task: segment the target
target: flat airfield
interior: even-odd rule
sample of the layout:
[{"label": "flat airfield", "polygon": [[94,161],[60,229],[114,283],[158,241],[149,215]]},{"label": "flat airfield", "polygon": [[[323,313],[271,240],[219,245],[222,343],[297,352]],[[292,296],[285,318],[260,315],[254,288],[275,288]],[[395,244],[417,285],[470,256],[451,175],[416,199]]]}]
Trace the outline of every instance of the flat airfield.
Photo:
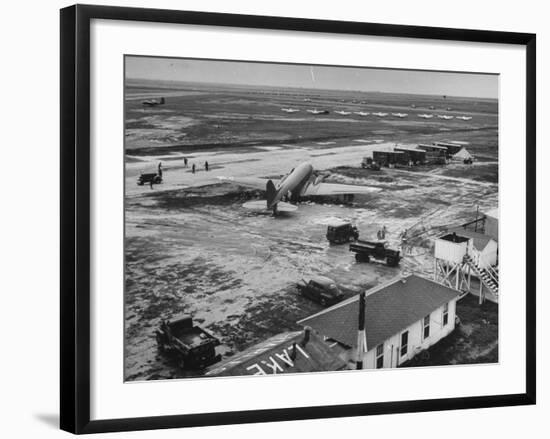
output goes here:
[{"label": "flat airfield", "polygon": [[[161,379],[196,376],[199,372],[185,372],[157,353],[154,332],[161,319],[184,313],[221,340],[226,357],[280,332],[299,329],[295,321],[321,310],[321,306],[298,295],[295,282],[319,273],[334,278],[348,297],[406,271],[433,276],[432,239],[450,227],[474,219],[478,205],[481,212],[498,206],[498,106],[495,100],[295,89],[276,89],[128,82],[126,91],[125,164],[126,220],[125,229],[126,286],[125,297],[126,362],[124,375],[127,380]],[[280,178],[302,161],[310,161],[324,181],[371,186],[380,190],[369,195],[355,196],[352,204],[328,197],[303,200],[296,212],[276,217],[243,209],[243,202],[263,196],[262,192],[237,185],[230,177]],[[390,148],[397,143],[410,146],[437,141],[459,141],[477,158],[473,165],[455,164],[373,171],[360,168],[361,159],[376,149]],[[331,246],[325,238],[327,224],[336,218],[353,220],[363,239],[375,239],[377,231],[385,225],[390,246],[401,247],[405,256],[397,269],[378,264],[357,264],[347,245]],[[155,171],[161,161],[164,182],[152,188],[135,184],[140,172]],[[418,118],[422,113],[472,116],[470,121]],[[334,114],[335,110],[391,113],[385,117]],[[143,107],[141,100],[165,96],[167,104],[155,107]],[[329,109],[330,115],[314,115],[304,111],[309,108]],[[289,107],[301,110],[289,115],[280,110]],[[408,113],[406,118],[391,117],[392,112]],[[209,161],[210,171],[204,171],[204,162]],[[198,172],[190,172],[194,162]]]}]

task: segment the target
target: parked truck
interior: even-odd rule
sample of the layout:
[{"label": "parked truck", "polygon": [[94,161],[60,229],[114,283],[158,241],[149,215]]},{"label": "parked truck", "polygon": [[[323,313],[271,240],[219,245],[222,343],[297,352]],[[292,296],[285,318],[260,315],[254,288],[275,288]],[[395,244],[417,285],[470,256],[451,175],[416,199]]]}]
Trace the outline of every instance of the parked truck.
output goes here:
[{"label": "parked truck", "polygon": [[327,227],[326,239],[332,244],[340,244],[349,242],[355,240],[359,239],[359,233],[357,227],[353,225],[347,221],[340,221],[329,224]]},{"label": "parked truck", "polygon": [[217,354],[215,349],[220,343],[218,339],[200,327],[194,325],[191,316],[181,316],[170,321],[163,319],[155,334],[159,351],[172,356],[176,358],[183,369],[200,370],[216,362],[221,360],[221,355]]},{"label": "parked truck", "polygon": [[359,240],[354,243],[350,244],[349,249],[350,251],[355,253],[355,258],[357,262],[370,262],[371,259],[376,261],[385,263],[389,266],[394,267],[398,265],[401,258],[399,250],[388,248],[387,243],[383,241],[371,241]]}]

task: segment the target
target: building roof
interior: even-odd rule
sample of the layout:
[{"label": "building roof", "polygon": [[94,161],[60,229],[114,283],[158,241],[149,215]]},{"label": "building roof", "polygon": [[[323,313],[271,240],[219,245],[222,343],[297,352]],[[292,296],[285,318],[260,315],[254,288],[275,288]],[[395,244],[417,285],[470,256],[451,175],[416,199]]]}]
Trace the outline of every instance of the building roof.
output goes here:
[{"label": "building roof", "polygon": [[[365,301],[365,310],[367,351],[373,349],[378,345],[458,296],[460,292],[431,280],[415,275],[401,276],[387,283],[367,291]],[[335,305],[319,313],[301,320],[299,324],[310,326],[320,334],[351,347],[356,346],[359,311],[359,295]]]},{"label": "building roof", "polygon": [[[233,376],[273,374],[324,371],[333,371],[346,369],[347,365],[321,338],[310,330],[309,340],[304,344],[304,331],[297,331],[278,334],[231,357],[214,366],[207,372],[205,376]],[[296,352],[293,356],[293,346],[296,342]]]},{"label": "building roof", "polygon": [[496,208],[489,211],[485,212],[485,215],[489,217],[491,217],[498,220],[499,216],[499,210],[500,209]]},{"label": "building roof", "polygon": [[492,237],[487,235],[470,230],[461,227],[457,227],[450,230],[458,234],[457,235],[469,238],[472,238],[474,247],[480,251],[484,250],[488,243],[492,240],[494,241]]}]

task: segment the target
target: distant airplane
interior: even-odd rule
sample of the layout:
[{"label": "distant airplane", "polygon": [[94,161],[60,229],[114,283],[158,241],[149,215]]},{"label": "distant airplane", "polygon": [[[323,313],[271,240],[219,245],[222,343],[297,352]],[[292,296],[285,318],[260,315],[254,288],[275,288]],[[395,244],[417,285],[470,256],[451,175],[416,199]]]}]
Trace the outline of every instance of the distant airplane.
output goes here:
[{"label": "distant airplane", "polygon": [[337,114],[342,115],[349,115],[352,113],[347,111],[342,110],[338,110],[334,112]]},{"label": "distant airplane", "polygon": [[371,113],[367,112],[360,111],[358,112],[354,112],[354,114],[364,117],[369,115]]},{"label": "distant airplane", "polygon": [[402,118],[404,118],[408,116],[408,114],[404,113],[392,113],[392,116]]},{"label": "distant airplane", "polygon": [[142,101],[142,105],[146,106],[150,106],[150,107],[154,106],[161,105],[165,104],[165,99],[166,98],[162,97],[158,100],[154,99]]},{"label": "distant airplane", "polygon": [[448,115],[437,115],[437,117],[441,119],[448,120],[453,119],[454,116]]},{"label": "distant airplane", "polygon": [[312,114],[318,115],[319,114],[329,114],[329,111],[327,110],[307,109],[306,111]]},{"label": "distant airplane", "polygon": [[418,117],[426,119],[430,119],[433,118],[433,114],[419,114]]},{"label": "distant airplane", "polygon": [[456,116],[456,119],[460,119],[466,121],[470,120],[473,118],[470,116]]},{"label": "distant airplane", "polygon": [[388,113],[378,112],[373,112],[372,115],[379,117],[384,117],[388,115]]},{"label": "distant airplane", "polygon": [[282,111],[288,113],[293,113],[301,111],[299,109],[287,108],[281,108]]},{"label": "distant airplane", "polygon": [[266,200],[252,201],[243,204],[243,207],[255,210],[272,210],[275,216],[278,211],[289,212],[297,210],[297,206],[283,201],[283,198],[287,198],[294,202],[299,201],[301,197],[308,196],[320,196],[341,195],[364,194],[377,192],[381,189],[363,186],[326,183],[321,182],[313,174],[313,166],[309,163],[305,162],[300,164],[276,183],[269,179],[250,177],[235,178],[231,177],[220,177],[221,180],[233,181],[241,185],[248,186],[266,191]]}]

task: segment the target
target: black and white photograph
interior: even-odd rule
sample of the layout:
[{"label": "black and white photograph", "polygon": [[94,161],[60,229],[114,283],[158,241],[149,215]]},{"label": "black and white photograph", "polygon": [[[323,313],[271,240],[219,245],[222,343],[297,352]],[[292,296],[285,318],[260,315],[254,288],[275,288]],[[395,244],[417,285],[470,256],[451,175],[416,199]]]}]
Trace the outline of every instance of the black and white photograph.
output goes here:
[{"label": "black and white photograph", "polygon": [[124,302],[125,354],[124,375],[125,381],[324,372],[499,363],[499,266],[498,262],[499,76],[494,74],[386,69],[348,66],[286,64],[126,55],[124,59],[125,285]]}]

